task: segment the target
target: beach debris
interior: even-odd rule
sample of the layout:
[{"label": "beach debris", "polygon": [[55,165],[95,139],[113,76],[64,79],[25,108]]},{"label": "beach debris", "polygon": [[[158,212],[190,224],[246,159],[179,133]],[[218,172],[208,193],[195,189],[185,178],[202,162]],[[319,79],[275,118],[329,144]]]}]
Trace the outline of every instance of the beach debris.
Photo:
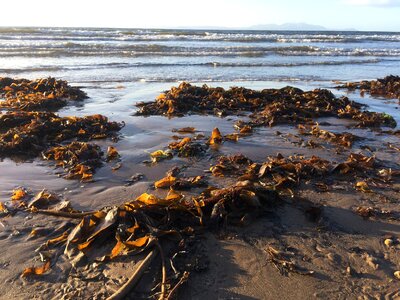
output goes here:
[{"label": "beach debris", "polygon": [[25,188],[21,187],[14,189],[11,198],[11,200],[16,201],[20,201],[24,199],[28,196],[29,193],[28,192]]},{"label": "beach debris", "polygon": [[230,134],[224,135],[224,139],[230,141],[237,142],[241,136],[239,133],[232,133]]},{"label": "beach debris", "polygon": [[257,177],[264,183],[262,184],[271,186],[275,189],[285,189],[289,187],[299,185],[301,179],[306,180],[304,179],[320,178],[320,177],[328,174],[332,168],[331,162],[322,159],[316,156],[312,156],[311,158],[306,158],[302,156],[290,156],[286,158],[279,154],[275,157],[268,157],[267,161],[260,165],[254,166],[253,170],[258,171]]},{"label": "beach debris", "polygon": [[70,140],[75,138],[81,141],[85,141],[93,139],[101,139],[112,136],[123,127],[118,122],[109,122],[106,116],[98,115],[94,115],[83,117],[60,117],[50,113],[45,113],[30,121],[30,123],[12,128],[5,132],[0,134],[0,156],[7,156],[20,154],[25,155],[37,155],[42,151],[54,144]]},{"label": "beach debris", "polygon": [[371,218],[387,218],[397,220],[399,219],[398,212],[397,214],[394,212],[377,208],[378,207],[366,206],[359,206],[354,209],[355,213],[366,219]]},{"label": "beach debris", "polygon": [[196,131],[195,127],[183,127],[185,128],[173,129],[172,128],[172,132],[176,132],[182,134],[191,134],[196,132]]},{"label": "beach debris", "polygon": [[135,173],[137,174],[132,175],[130,178],[125,181],[126,182],[125,185],[128,186],[132,185],[137,182],[143,179],[144,178],[144,174],[140,173]]},{"label": "beach debris", "polygon": [[367,156],[361,153],[351,153],[346,161],[342,163],[337,164],[334,168],[333,171],[339,171],[341,175],[342,174],[345,174],[357,172],[364,173],[373,169],[376,165],[375,161],[375,156]]},{"label": "beach debris", "polygon": [[155,151],[151,153],[150,154],[151,159],[153,163],[156,163],[160,161],[165,159],[169,159],[173,157],[173,155],[171,151],[155,150],[157,151]]},{"label": "beach debris", "polygon": [[198,157],[203,155],[206,151],[208,147],[207,146],[207,145],[197,142],[189,142],[182,146],[178,151],[178,156],[181,157]]},{"label": "beach debris", "polygon": [[314,271],[307,270],[301,267],[294,262],[289,259],[289,253],[285,253],[280,251],[276,249],[271,246],[268,246],[265,250],[269,256],[269,261],[273,263],[273,265],[277,268],[281,275],[287,276],[289,272],[296,273],[302,275],[313,275]]},{"label": "beach debris", "polygon": [[309,129],[305,126],[300,124],[298,127],[299,130],[302,135],[311,135],[316,137],[320,139],[326,140],[331,143],[341,146],[345,147],[350,148],[355,140],[361,139],[353,134],[345,132],[343,133],[334,133],[327,130],[322,130],[318,124],[313,126]]},{"label": "beach debris", "polygon": [[221,115],[234,113],[242,111],[252,111],[258,108],[265,100],[262,93],[248,89],[236,87],[226,90],[222,88],[212,88],[205,85],[201,87],[197,87],[183,81],[178,87],[174,87],[157,97],[155,102],[138,104],[139,110],[136,114],[141,115],[163,115],[178,116],[187,113],[201,113]]},{"label": "beach debris", "polygon": [[394,273],[394,277],[399,280],[400,280],[400,271],[395,271]]},{"label": "beach debris", "polygon": [[12,128],[13,128],[25,125],[31,123],[32,120],[39,119],[47,119],[51,117],[56,117],[56,115],[51,113],[45,112],[23,112],[14,111],[10,112],[0,113],[0,132],[4,132]]},{"label": "beach debris", "polygon": [[171,149],[180,151],[181,148],[184,147],[184,146],[192,141],[192,139],[188,137],[186,137],[181,140],[182,141],[177,142],[173,142],[168,145],[169,148]]},{"label": "beach debris", "polygon": [[370,81],[366,80],[358,82],[349,82],[342,85],[336,86],[336,88],[341,89],[356,90],[360,90],[360,94],[362,95],[366,92],[374,96],[381,96],[387,98],[400,99],[400,76],[389,75],[383,78],[375,80]]},{"label": "beach debris", "polygon": [[381,126],[396,127],[396,122],[392,117],[386,114],[365,111],[362,104],[351,101],[346,97],[337,98],[327,89],[316,89],[312,91],[304,91],[290,86],[279,89],[266,89],[259,91],[236,87],[226,90],[220,87],[212,88],[205,85],[199,87],[183,82],[178,87],[174,87],[159,96],[154,102],[142,103],[137,104],[139,109],[136,115],[153,115],[182,116],[186,114],[215,114],[221,116],[242,114],[246,112],[250,112],[251,121],[242,123],[240,134],[249,134],[256,126],[273,126],[279,124],[314,124],[313,119],[330,116],[356,120],[356,127],[377,127]]},{"label": "beach debris", "polygon": [[355,188],[359,191],[366,193],[371,193],[372,191],[367,182],[365,181],[359,181],[355,184]]},{"label": "beach debris", "polygon": [[114,160],[120,157],[120,156],[117,150],[114,146],[108,146],[107,151],[107,155],[106,160],[109,161]]},{"label": "beach debris", "polygon": [[43,208],[60,201],[59,197],[56,195],[50,192],[45,189],[44,189],[38,193],[28,204],[28,208]]},{"label": "beach debris", "polygon": [[98,145],[84,142],[73,142],[64,146],[59,146],[53,147],[42,153],[43,158],[47,160],[55,160],[57,167],[62,167],[65,171],[64,179],[78,179],[84,181],[91,180],[96,169],[102,165],[102,161],[103,153]]},{"label": "beach debris", "polygon": [[220,156],[217,161],[216,164],[210,167],[210,170],[214,176],[223,177],[227,175],[241,175],[245,174],[248,170],[247,169],[253,162],[248,158],[242,154],[238,154],[236,155],[224,156]]},{"label": "beach debris", "polygon": [[10,212],[7,206],[2,202],[0,202],[0,218],[8,215]]},{"label": "beach debris", "polygon": [[392,247],[394,243],[393,239],[386,239],[385,238],[384,243],[388,248]]},{"label": "beach debris", "polygon": [[210,145],[221,144],[223,140],[223,138],[218,128],[214,128],[212,132],[212,134],[210,138],[207,143]]},{"label": "beach debris", "polygon": [[6,77],[4,78],[0,78],[0,97],[4,97],[6,99],[0,102],[0,107],[4,108],[31,111],[44,110],[55,110],[67,105],[68,101],[79,101],[88,98],[85,92],[84,92],[79,88],[70,86],[66,81],[56,79],[51,77],[38,79],[32,81],[27,79],[14,79]]},{"label": "beach debris", "polygon": [[[31,202],[25,201],[32,198],[29,192],[16,201],[27,203],[16,208],[28,212],[73,219],[74,223],[43,244],[40,249],[62,248],[73,265],[90,263],[103,264],[121,257],[141,254],[145,257],[138,261],[136,270],[132,276],[111,298],[124,297],[132,289],[149,266],[160,261],[161,274],[157,288],[162,299],[169,298],[188,277],[191,270],[188,264],[176,267],[173,261],[176,253],[188,253],[188,244],[197,242],[198,232],[226,228],[226,224],[245,225],[254,218],[267,212],[277,205],[286,203],[284,191],[292,196],[306,184],[320,191],[334,190],[336,185],[332,184],[333,179],[343,179],[348,187],[354,187],[365,193],[376,186],[373,176],[384,182],[391,182],[400,172],[389,168],[383,169],[380,160],[360,153],[351,153],[346,161],[338,163],[329,161],[317,156],[292,155],[285,157],[279,153],[260,162],[255,162],[242,154],[215,156],[210,157],[212,179],[208,178],[212,186],[207,186],[207,176],[185,177],[182,171],[185,167],[174,167],[153,184],[156,189],[168,189],[148,191],[117,206],[108,206],[98,210],[85,212],[74,210],[69,202],[59,202],[50,191],[42,190]],[[347,133],[334,133],[323,129],[312,119],[322,116],[355,117],[352,113],[364,115],[357,120],[366,124],[373,119],[379,123],[379,118],[374,115],[365,122],[363,118],[370,117],[361,107],[343,98],[338,99],[323,90],[308,92],[289,87],[275,91],[274,95],[284,106],[268,106],[276,103],[269,89],[259,92],[237,88],[226,90],[214,89],[210,95],[210,88],[202,86],[192,97],[184,93],[193,86],[183,86],[182,90],[160,95],[156,102],[165,101],[165,115],[173,116],[188,113],[204,113],[209,107],[201,111],[198,104],[191,110],[185,111],[184,97],[188,96],[188,102],[194,99],[211,104],[215,96],[219,106],[209,111],[220,116],[233,112],[238,113],[251,112],[250,121],[240,121],[235,124],[236,133],[224,136],[215,127],[207,144],[207,137],[177,136],[175,141],[168,145],[169,150],[159,150],[149,153],[153,162],[159,162],[177,155],[185,157],[196,156],[227,140],[237,141],[241,137],[251,134],[257,126],[284,123],[301,123],[299,130],[310,136],[319,138],[341,146],[350,148],[357,137]],[[93,134],[91,127],[68,127],[80,118],[70,117],[67,127],[56,133],[51,132],[41,137],[45,142],[36,142],[45,157],[54,161],[68,173],[72,170],[71,176],[81,179],[91,179],[95,170],[102,162],[104,155],[99,147],[86,141],[96,138],[111,136],[111,130]],[[314,274],[295,263],[292,254],[269,246],[266,250],[270,260],[283,275],[293,272],[305,275]],[[8,126],[7,131],[26,126],[31,127],[48,119],[60,119],[57,115],[49,113],[27,114],[25,119],[19,115],[15,122],[0,114],[0,121]],[[319,222],[323,217],[323,205],[317,203],[307,204],[296,201],[310,221]],[[367,216],[383,216],[386,212],[374,207],[358,207],[355,212]],[[111,145],[107,150],[106,159],[111,161],[120,158],[117,149]],[[193,134],[197,130],[193,127],[176,129],[179,134]],[[136,174],[126,184],[131,184],[143,178],[143,174]],[[15,140],[24,139],[24,134],[18,134]],[[359,110],[346,110],[345,104]],[[336,259],[333,254],[327,257],[335,263]],[[104,128],[108,123],[99,118]],[[181,190],[194,188],[186,193]],[[166,262],[170,257],[171,267]],[[394,216],[388,212],[385,216]],[[161,259],[155,260],[158,255]]]},{"label": "beach debris", "polygon": [[33,275],[42,275],[47,272],[50,268],[51,264],[51,262],[52,261],[48,260],[42,266],[38,267],[32,267],[26,268],[23,272],[21,276],[24,277],[30,276]]},{"label": "beach debris", "polygon": [[161,179],[155,182],[154,186],[157,188],[168,188],[172,186],[176,183],[177,179],[177,178],[170,175],[168,175],[168,176]]}]

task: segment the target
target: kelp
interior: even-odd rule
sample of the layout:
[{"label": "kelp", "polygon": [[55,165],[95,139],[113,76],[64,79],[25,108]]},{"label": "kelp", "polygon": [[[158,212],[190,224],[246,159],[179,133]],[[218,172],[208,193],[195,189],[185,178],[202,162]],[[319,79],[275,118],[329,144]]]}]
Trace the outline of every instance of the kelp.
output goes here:
[{"label": "kelp", "polygon": [[227,175],[242,175],[247,172],[247,168],[252,164],[251,160],[245,156],[241,154],[225,156],[220,156],[217,161],[216,164],[210,167],[210,170],[214,176],[223,177]]},{"label": "kelp", "polygon": [[[316,156],[312,156],[310,159],[303,156],[290,156],[286,158],[279,154],[275,157],[269,157],[267,161],[257,166],[253,167],[251,171],[267,186],[271,186],[275,189],[284,189],[299,185],[301,180],[304,180],[314,178],[319,178],[330,173],[332,166],[331,162],[328,161]],[[258,170],[258,173],[253,172]]]},{"label": "kelp", "polygon": [[50,260],[47,260],[42,266],[38,267],[32,267],[26,268],[23,272],[21,276],[24,277],[30,276],[33,275],[42,275],[47,272],[50,268],[51,264]]},{"label": "kelp", "polygon": [[338,172],[341,174],[351,174],[357,173],[366,174],[370,171],[374,171],[376,166],[376,161],[375,156],[367,156],[361,153],[351,153],[346,161],[338,164],[334,167],[333,171]]},{"label": "kelp", "polygon": [[[147,192],[118,206],[108,207],[92,212],[67,211],[62,215],[53,210],[32,208],[28,211],[32,213],[43,213],[72,218],[80,218],[80,223],[46,242],[39,248],[46,251],[56,247],[64,247],[64,253],[72,260],[79,256],[90,257],[101,264],[125,255],[144,254],[146,258],[139,264],[138,270],[113,297],[128,293],[134,286],[145,270],[157,255],[161,255],[162,275],[160,289],[161,296],[174,292],[174,286],[179,286],[182,278],[186,278],[192,269],[187,265],[167,267],[165,260],[164,246],[167,242],[171,251],[167,255],[172,259],[178,253],[189,251],[187,239],[196,239],[197,234],[205,229],[217,230],[229,224],[246,225],[249,219],[264,214],[283,202],[282,191],[301,187],[302,182],[310,182],[320,186],[327,186],[320,179],[330,177],[348,180],[348,174],[354,174],[368,178],[375,173],[382,180],[390,180],[399,174],[397,170],[381,169],[376,173],[377,164],[373,156],[366,156],[361,153],[351,153],[347,160],[338,164],[313,156],[309,158],[296,155],[285,157],[279,154],[260,163],[254,162],[242,154],[219,157],[215,164],[222,170],[221,174],[234,177],[238,181],[225,187],[209,187],[198,193],[184,194],[179,191],[179,187],[192,188],[204,181],[202,176],[186,178],[181,175],[183,168],[175,167],[168,171],[165,177],[155,182],[155,187],[169,189],[167,194],[163,197]],[[303,269],[290,259],[289,255],[273,248],[267,248],[270,260],[283,274],[293,272],[305,275],[310,275],[314,272]],[[369,192],[367,181],[356,179],[353,175],[355,188],[363,192]],[[307,206],[305,212],[314,220],[322,213],[319,207]],[[361,208],[354,211],[365,217],[378,216],[376,209]],[[98,253],[98,249],[105,246],[106,255],[103,251]],[[383,211],[378,214],[383,217]]]},{"label": "kelp", "polygon": [[168,91],[159,95],[155,102],[145,103],[138,104],[139,110],[136,115],[160,115],[179,116],[187,113],[210,114],[220,115],[221,110],[224,114],[228,114],[255,110],[266,101],[267,93],[263,94],[262,92],[254,91],[249,89],[234,87],[228,90],[219,87],[213,88],[207,86],[197,87],[183,81],[178,87],[173,87]]},{"label": "kelp", "polygon": [[210,145],[221,144],[223,140],[223,138],[218,128],[214,128],[212,132],[211,136],[207,143]]},{"label": "kelp", "polygon": [[325,140],[336,145],[349,148],[353,145],[354,141],[359,140],[360,138],[351,133],[346,132],[340,133],[334,133],[330,131],[321,129],[319,125],[318,124],[308,128],[303,125],[299,125],[298,128],[299,132],[303,135],[309,135],[317,137],[317,138]]},{"label": "kelp", "polygon": [[42,153],[43,158],[47,160],[51,160],[56,162],[56,166],[61,167],[65,170],[65,178],[70,179],[78,179],[86,181],[91,179],[96,168],[100,167],[102,164],[103,153],[98,145],[82,142],[73,142],[64,146],[59,146],[53,147]]},{"label": "kelp", "polygon": [[277,124],[298,123],[296,124],[313,123],[316,118],[332,116],[342,118],[353,119],[358,122],[357,127],[375,127],[384,126],[395,127],[396,123],[394,119],[386,114],[374,113],[362,110],[363,104],[351,101],[346,97],[337,98],[329,91],[325,89],[316,89],[312,91],[305,91],[290,86],[279,89],[266,89],[259,91],[236,87],[226,90],[220,87],[212,88],[205,85],[199,87],[183,82],[178,87],[174,87],[163,93],[153,102],[136,104],[139,108],[137,115],[153,115],[182,116],[186,114],[214,114],[219,116],[232,115],[239,115],[245,113],[250,113],[251,121],[247,123],[243,133],[249,133],[255,126],[273,126]]},{"label": "kelp", "polygon": [[[109,122],[106,116],[98,115],[94,115],[83,117],[60,117],[51,113],[45,113],[37,115],[27,123],[23,125],[14,127],[5,132],[0,134],[0,156],[7,156],[20,154],[36,156],[42,151],[54,144],[74,139],[85,141],[95,139],[100,139],[114,136],[115,132],[120,130],[122,125],[116,122]],[[22,112],[18,112],[18,116],[21,116]],[[30,118],[32,114],[26,113]]]},{"label": "kelp", "polygon": [[[63,247],[65,255],[72,261],[79,256],[91,257],[99,263],[106,263],[121,256],[149,253],[153,259],[158,253],[165,261],[163,243],[172,242],[175,253],[185,253],[187,245],[186,239],[193,239],[198,228],[217,228],[224,222],[240,223],[248,213],[254,213],[255,209],[258,214],[262,213],[263,207],[270,207],[279,203],[279,197],[276,193],[256,184],[248,184],[238,183],[227,188],[207,190],[196,197],[188,198],[171,188],[164,199],[151,194],[145,193],[130,201],[125,202],[118,206],[106,207],[97,211],[86,213],[75,227],[70,227],[61,234],[46,241],[39,247],[40,251],[51,253],[51,249]],[[191,267],[187,265],[173,266],[171,258],[171,268],[162,263],[162,286],[162,295],[173,294],[178,287],[191,271]],[[50,268],[50,257],[44,266],[35,268],[29,268],[22,272],[23,276],[45,274]],[[97,254],[97,247],[107,245],[109,250],[108,255]],[[52,210],[30,209],[30,213],[44,213]],[[141,275],[149,264],[140,264],[139,268]],[[66,212],[65,217],[74,218],[74,212],[70,212],[70,216]],[[168,257],[176,257],[173,253]],[[164,285],[168,279],[169,285]],[[129,289],[135,286],[130,284]]]},{"label": "kelp", "polygon": [[156,163],[165,159],[171,159],[173,156],[172,152],[169,151],[157,150],[151,153],[150,152],[151,162]]},{"label": "kelp", "polygon": [[165,177],[155,182],[154,185],[155,188],[171,188],[171,190],[183,190],[206,185],[206,181],[204,176],[185,177],[179,177],[180,170],[173,168],[167,172]]},{"label": "kelp", "polygon": [[375,80],[369,80],[371,81],[366,80],[358,82],[349,82],[342,85],[336,86],[336,88],[341,89],[356,90],[360,90],[360,94],[362,95],[366,92],[374,96],[380,96],[388,98],[399,99],[400,101],[400,76],[389,75],[383,78]]},{"label": "kelp", "polygon": [[87,94],[78,88],[70,86],[66,81],[56,79],[51,77],[38,79],[32,81],[25,79],[14,79],[6,77],[4,78],[0,78],[0,97],[4,97],[5,101],[0,101],[0,107],[9,109],[13,109],[29,111],[38,110],[55,110],[67,105],[68,101],[78,101],[87,98]]},{"label": "kelp", "polygon": [[30,208],[39,208],[48,207],[53,204],[57,203],[60,201],[59,197],[55,194],[50,192],[45,189],[44,189],[38,193],[29,203],[27,207]]},{"label": "kelp", "polygon": [[56,117],[56,115],[54,114],[49,113],[45,112],[8,112],[4,113],[0,113],[0,133],[9,130],[9,129],[25,125],[31,123],[32,120],[39,119],[44,119],[52,117]]}]

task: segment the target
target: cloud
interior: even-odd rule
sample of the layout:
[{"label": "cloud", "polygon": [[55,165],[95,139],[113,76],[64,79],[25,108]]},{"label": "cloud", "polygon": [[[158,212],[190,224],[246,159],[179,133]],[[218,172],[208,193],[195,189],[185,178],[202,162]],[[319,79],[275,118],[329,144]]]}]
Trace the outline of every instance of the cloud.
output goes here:
[{"label": "cloud", "polygon": [[359,6],[363,6],[382,7],[400,7],[400,0],[344,0],[344,3],[350,5]]}]

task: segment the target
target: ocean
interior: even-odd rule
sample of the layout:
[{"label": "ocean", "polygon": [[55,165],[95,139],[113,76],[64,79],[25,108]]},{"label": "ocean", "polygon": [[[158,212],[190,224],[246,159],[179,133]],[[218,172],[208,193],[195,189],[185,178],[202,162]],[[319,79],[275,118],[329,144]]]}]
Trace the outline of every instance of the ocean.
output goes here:
[{"label": "ocean", "polygon": [[387,74],[398,73],[400,69],[400,33],[390,32],[355,32],[323,31],[319,32],[283,31],[189,30],[143,29],[40,28],[0,28],[0,76],[33,77],[54,76],[76,83],[111,82],[173,82],[185,80],[191,82],[233,82],[258,81],[327,82],[339,80],[373,79]]},{"label": "ocean", "polygon": [[[304,89],[329,88],[338,96],[346,94],[353,100],[367,104],[370,110],[389,113],[400,123],[397,102],[376,100],[368,96],[361,97],[359,93],[334,89],[335,81],[348,81],[380,78],[390,74],[398,75],[400,70],[400,33],[380,32],[298,32],[140,29],[38,28],[0,28],[0,76],[34,79],[51,76],[66,80],[73,85],[81,87],[90,97],[83,102],[69,105],[58,112],[61,116],[70,115],[80,116],[100,113],[115,121],[123,121],[126,125],[121,131],[121,139],[115,145],[120,153],[122,167],[115,173],[107,163],[95,173],[95,182],[86,184],[57,177],[61,171],[39,158],[26,161],[6,158],[0,159],[1,184],[0,202],[9,199],[11,190],[18,186],[26,186],[33,190],[46,188],[66,194],[69,199],[75,195],[81,201],[81,186],[86,192],[86,205],[101,206],[105,203],[97,203],[98,193],[113,186],[120,186],[134,173],[143,173],[149,182],[160,179],[165,171],[176,163],[176,159],[152,168],[141,163],[149,158],[149,152],[165,148],[171,141],[172,129],[189,126],[195,127],[207,136],[215,126],[225,133],[233,132],[232,122],[238,117],[220,118],[213,116],[189,116],[170,120],[161,116],[143,117],[133,116],[137,109],[135,103],[141,101],[152,101],[157,95],[182,81],[187,81],[193,84],[225,87],[242,86],[255,89],[276,88],[291,85]],[[291,153],[293,147],[277,140],[275,130],[286,131],[287,127],[260,128],[260,134],[254,135],[237,144],[230,144],[219,151],[237,153],[249,153],[253,159],[263,159],[278,152]],[[106,150],[111,141],[95,141]],[[194,175],[200,174],[209,167],[202,164]],[[311,154],[310,150],[298,148],[295,153]],[[356,134],[369,135],[366,130]],[[336,130],[347,130],[341,127]]]}]

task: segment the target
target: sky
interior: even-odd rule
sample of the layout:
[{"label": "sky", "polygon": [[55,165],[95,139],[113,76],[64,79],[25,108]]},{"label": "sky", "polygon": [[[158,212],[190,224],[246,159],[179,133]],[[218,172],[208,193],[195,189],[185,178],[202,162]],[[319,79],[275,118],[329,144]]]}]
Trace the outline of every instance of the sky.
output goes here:
[{"label": "sky", "polygon": [[65,1],[43,0],[19,0],[12,2],[8,1],[7,7],[2,10],[2,15],[0,19],[0,26],[44,26],[67,27],[105,27],[128,28],[171,28],[194,27],[244,27],[263,24],[303,23],[323,26],[329,29],[348,29],[384,31],[400,31],[400,0],[253,0],[130,0],[69,0]]}]

